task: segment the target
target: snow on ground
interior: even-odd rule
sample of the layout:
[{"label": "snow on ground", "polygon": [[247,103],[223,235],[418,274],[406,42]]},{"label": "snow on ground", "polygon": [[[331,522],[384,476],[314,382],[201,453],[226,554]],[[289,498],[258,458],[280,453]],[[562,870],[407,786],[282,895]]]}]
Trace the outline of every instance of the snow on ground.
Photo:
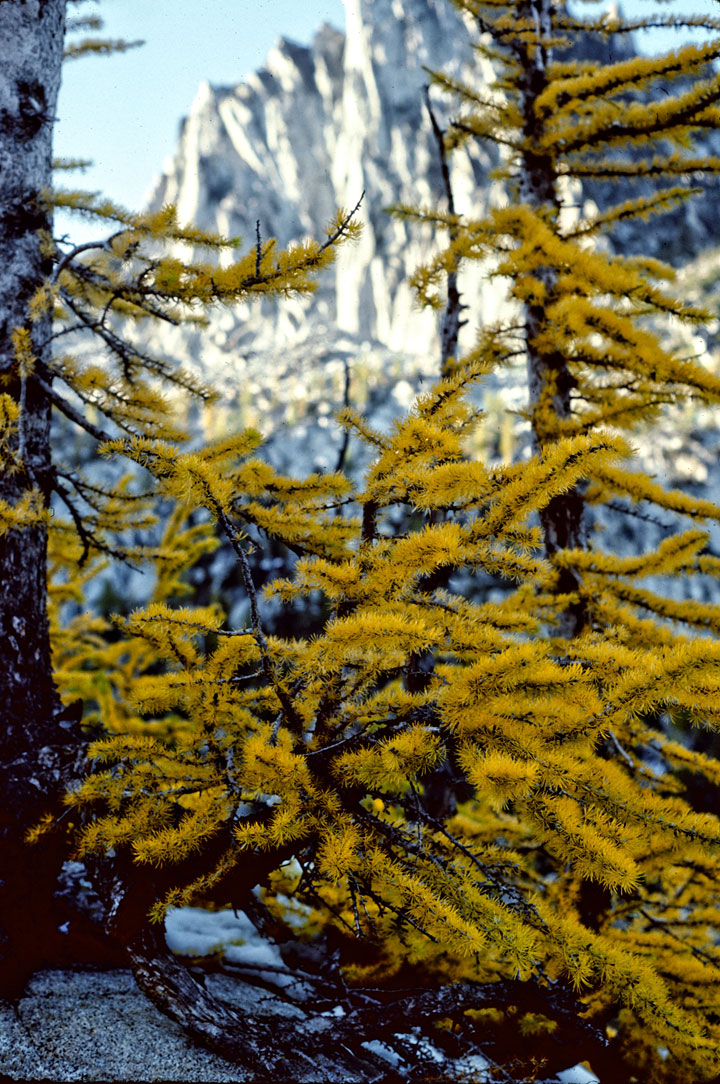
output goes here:
[{"label": "snow on ground", "polygon": [[557,1074],[557,1079],[564,1084],[600,1084],[598,1077],[581,1065],[577,1065],[572,1068],[564,1070]]},{"label": "snow on ground", "polygon": [[[99,971],[75,970],[38,972],[29,983],[25,996],[15,1005],[0,1001],[0,1078],[9,1080],[86,1081],[241,1081],[249,1079],[237,1066],[193,1044],[177,1025],[160,1014],[139,992],[128,970]],[[284,967],[278,948],[262,940],[246,915],[228,910],[214,912],[188,907],[172,911],[167,918],[167,939],[172,950],[185,956],[219,954],[232,963],[268,967],[267,977],[276,982],[284,977],[275,969]],[[205,982],[212,995],[226,1001],[242,1013],[302,1018],[302,1011],[262,989],[247,984],[228,974],[206,974]],[[397,1051],[369,1036],[364,1046],[387,1060],[389,1071],[403,1069],[398,1054],[419,1042],[430,1059],[443,1057],[425,1038],[410,1031],[397,1036]],[[480,1055],[463,1057],[452,1066],[453,1078],[461,1084],[488,1084],[490,1064]],[[598,1084],[596,1077],[578,1065],[557,1075],[558,1084]],[[312,1078],[298,1061],[298,1081],[318,1080],[317,1071]],[[330,1071],[321,1079],[335,1080]]]},{"label": "snow on ground", "polygon": [[260,937],[245,913],[226,910],[211,912],[198,907],[184,907],[169,910],[166,919],[166,937],[169,948],[177,955],[188,956],[205,956],[220,955],[229,962],[260,967],[264,964],[272,968],[284,968],[283,961],[277,948]]}]

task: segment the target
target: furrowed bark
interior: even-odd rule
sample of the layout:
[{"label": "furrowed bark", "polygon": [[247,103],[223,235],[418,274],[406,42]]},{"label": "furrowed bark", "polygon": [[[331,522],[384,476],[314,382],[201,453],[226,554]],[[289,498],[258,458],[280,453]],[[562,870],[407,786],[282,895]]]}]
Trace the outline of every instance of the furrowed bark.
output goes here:
[{"label": "furrowed bark", "polygon": [[[0,536],[0,699],[2,723],[0,846],[0,990],[10,996],[19,992],[29,972],[42,960],[53,925],[51,898],[62,857],[54,835],[30,852],[24,841],[25,833],[38,817],[58,804],[64,780],[77,770],[78,742],[73,712],[63,712],[53,683],[47,612],[47,533],[44,524],[10,531]],[[21,405],[20,425],[4,452],[0,477],[0,499],[13,507],[31,490],[37,490],[43,503],[48,501],[51,472],[49,399],[30,373],[20,374],[12,337],[18,328],[29,330],[38,374],[49,384],[46,349],[39,345],[49,339],[51,314],[47,312],[31,322],[29,304],[50,269],[42,246],[52,227],[41,193],[51,185],[52,135],[61,70],[66,0],[26,0],[0,4],[0,351],[0,389]]]},{"label": "furrowed bark", "polygon": [[[522,16],[536,22],[535,42],[519,41],[514,46],[522,67],[520,87],[526,146],[520,165],[519,188],[520,199],[536,210],[554,216],[559,210],[557,179],[550,155],[533,149],[540,144],[542,132],[535,107],[537,100],[547,86],[547,71],[551,58],[550,48],[544,44],[553,37],[553,0],[530,0],[521,11]],[[561,354],[537,348],[536,342],[548,323],[546,304],[526,304],[525,309],[529,401],[535,450],[541,454],[544,445],[554,437],[552,426],[548,429],[546,411],[559,422],[571,417],[571,393],[576,383],[566,360]],[[548,557],[565,548],[587,549],[589,534],[583,482],[555,498],[539,513]],[[586,606],[580,601],[568,604],[560,615],[559,634],[568,640],[581,633],[587,621]],[[563,568],[558,577],[555,591],[559,594],[575,594],[581,586],[580,576],[572,569]],[[543,280],[548,298],[552,295],[557,276],[552,266],[537,271],[535,275]]]}]

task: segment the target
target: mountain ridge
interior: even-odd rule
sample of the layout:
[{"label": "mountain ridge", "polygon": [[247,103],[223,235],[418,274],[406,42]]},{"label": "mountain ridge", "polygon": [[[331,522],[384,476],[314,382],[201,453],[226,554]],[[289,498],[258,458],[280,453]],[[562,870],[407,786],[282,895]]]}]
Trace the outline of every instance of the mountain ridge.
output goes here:
[{"label": "mountain ridge", "polygon": [[[468,33],[458,13],[444,0],[346,0],[347,34],[325,23],[307,47],[283,38],[269,54],[264,66],[233,87],[202,85],[182,126],[177,152],[153,190],[150,208],[176,202],[182,220],[254,243],[257,220],[264,238],[275,237],[282,246],[307,235],[319,237],[338,206],[351,207],[365,191],[358,216],[365,226],[359,242],[344,249],[311,298],[254,304],[212,313],[208,330],[161,329],[148,345],[195,367],[226,394],[233,426],[257,425],[267,433],[293,430],[310,455],[309,467],[332,467],[342,435],[330,419],[344,397],[348,370],[352,403],[389,421],[423,381],[431,380],[439,370],[438,314],[418,309],[408,279],[436,243],[423,229],[388,216],[385,208],[397,202],[444,206],[444,194],[435,139],[422,96],[429,66],[462,78],[473,62]],[[651,239],[654,256],[684,258],[720,233],[711,204],[701,209],[694,203],[648,227],[623,226],[622,243],[632,250]],[[489,177],[498,162],[495,148],[478,145],[453,157],[452,177],[457,211],[479,217],[508,198],[504,186]],[[475,327],[508,313],[502,285],[477,263],[463,267],[459,284],[469,312],[461,349],[472,347]],[[602,42],[585,35],[574,44],[579,57],[634,55],[627,37]],[[501,374],[487,385],[491,397],[501,391],[504,405],[522,410],[523,392],[511,374]],[[581,216],[601,197],[596,189],[569,188],[567,215]],[[474,69],[489,83],[494,75],[489,61],[479,56]],[[439,100],[434,106],[443,125],[448,123],[447,108]],[[268,452],[278,460],[280,444]]]}]

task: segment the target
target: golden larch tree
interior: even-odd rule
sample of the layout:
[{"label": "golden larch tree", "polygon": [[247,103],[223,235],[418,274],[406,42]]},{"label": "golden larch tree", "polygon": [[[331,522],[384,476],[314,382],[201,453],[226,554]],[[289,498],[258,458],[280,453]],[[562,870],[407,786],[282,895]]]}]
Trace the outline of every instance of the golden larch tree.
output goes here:
[{"label": "golden larch tree", "polygon": [[[205,306],[235,303],[261,293],[277,296],[312,290],[315,273],[332,262],[336,245],[356,230],[347,216],[340,215],[321,242],[304,242],[283,251],[269,238],[240,255],[237,242],[180,226],[170,206],[152,215],[135,215],[85,192],[53,188],[53,169],[71,169],[75,162],[52,162],[52,135],[63,58],[122,50],[128,45],[83,35],[100,27],[96,16],[66,16],[66,0],[34,0],[0,5],[3,58],[0,77],[0,242],[2,246],[0,358],[0,695],[3,714],[3,755],[0,773],[4,798],[0,824],[0,990],[17,996],[30,972],[54,957],[63,938],[57,927],[53,894],[66,851],[51,833],[39,839],[33,863],[28,863],[24,837],[40,816],[60,812],[65,788],[81,771],[85,743],[78,725],[83,704],[62,705],[53,675],[48,616],[48,531],[51,526],[55,556],[81,563],[93,553],[130,558],[126,534],[152,524],[151,492],[139,492],[137,482],[103,486],[68,463],[51,444],[51,417],[62,416],[70,432],[85,432],[97,445],[121,434],[182,440],[188,435],[174,422],[179,391],[207,399],[211,392],[172,362],[146,353],[122,328],[154,319],[175,322],[197,318]],[[53,237],[53,211],[57,206],[76,211],[115,231],[95,243],[75,245]],[[82,334],[94,341],[92,349],[73,349]],[[213,256],[220,249],[230,254],[221,267]],[[66,29],[73,37],[64,49]]]}]

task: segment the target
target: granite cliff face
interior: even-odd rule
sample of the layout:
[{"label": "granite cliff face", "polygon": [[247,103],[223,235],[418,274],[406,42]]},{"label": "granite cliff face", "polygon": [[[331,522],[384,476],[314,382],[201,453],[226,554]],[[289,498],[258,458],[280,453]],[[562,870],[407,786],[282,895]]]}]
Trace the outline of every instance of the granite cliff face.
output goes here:
[{"label": "granite cliff face", "polygon": [[[342,436],[331,418],[347,388],[355,406],[391,416],[407,402],[420,376],[434,377],[438,367],[437,317],[417,309],[407,279],[429,250],[430,238],[387,215],[385,208],[396,201],[437,204],[443,197],[437,149],[422,98],[427,66],[460,73],[471,57],[467,30],[447,0],[346,0],[347,35],[325,25],[307,48],[283,39],[269,55],[265,67],[234,87],[201,86],[181,130],[177,151],[153,191],[151,207],[176,202],[181,218],[254,243],[257,220],[265,237],[275,236],[282,245],[304,236],[319,237],[337,207],[352,208],[364,192],[359,215],[365,227],[360,242],[345,250],[312,299],[260,303],[214,314],[206,332],[161,329],[151,346],[199,367],[225,394],[236,426],[255,424],[267,434],[290,427],[302,444],[308,466],[332,466]],[[492,151],[479,148],[474,157],[457,158],[454,180],[457,205],[478,212],[505,194],[487,178],[495,162]],[[502,301],[498,286],[475,273],[463,283],[475,321],[496,310]],[[281,460],[280,444],[269,452]]]},{"label": "granite cliff face", "polygon": [[[202,85],[183,128],[176,156],[153,194],[153,205],[176,202],[182,218],[254,242],[256,221],[260,220],[263,236],[276,236],[282,245],[306,235],[318,237],[337,206],[352,207],[365,192],[359,216],[366,226],[361,242],[343,255],[333,280],[324,282],[311,305],[291,306],[274,319],[269,305],[260,319],[250,319],[255,345],[259,330],[263,346],[296,338],[297,327],[309,321],[315,331],[333,328],[402,351],[425,351],[436,322],[416,313],[406,277],[423,255],[422,242],[384,212],[395,200],[436,202],[441,198],[440,175],[430,124],[423,106],[424,66],[459,68],[470,58],[466,30],[447,0],[347,0],[347,36],[325,25],[308,48],[284,40],[268,55],[266,67],[231,89]],[[492,189],[486,177],[493,158],[479,154],[460,187],[489,199]]]},{"label": "granite cliff face", "polygon": [[[342,435],[331,420],[350,378],[350,397],[360,408],[373,410],[373,390],[390,416],[410,396],[419,374],[435,375],[438,366],[437,317],[417,310],[407,278],[426,253],[430,239],[387,215],[385,208],[396,201],[436,203],[443,198],[438,157],[423,98],[427,67],[446,67],[458,74],[470,58],[467,30],[447,0],[346,0],[347,35],[325,25],[307,48],[283,39],[268,55],[265,67],[234,87],[201,87],[181,130],[177,152],[157,184],[150,205],[176,202],[181,218],[254,243],[258,219],[263,237],[276,237],[282,246],[305,236],[320,237],[337,207],[352,208],[364,193],[358,216],[365,226],[360,242],[345,249],[312,298],[262,303],[214,314],[209,333],[166,332],[152,345],[198,365],[228,396],[237,424],[256,424],[268,435],[279,427],[294,427],[312,466],[331,466]],[[465,158],[456,169],[457,198],[486,202],[502,195],[487,180],[495,160],[482,150],[473,160]],[[475,283],[478,315],[500,304],[496,286]]]},{"label": "granite cliff face", "polygon": [[[460,76],[472,60],[467,29],[448,0],[346,0],[347,33],[324,25],[308,48],[283,39],[267,57],[266,66],[233,87],[201,86],[181,130],[177,151],[154,188],[151,206],[175,202],[183,219],[254,243],[257,220],[264,238],[275,236],[282,245],[304,236],[319,237],[337,206],[352,207],[365,192],[359,215],[365,226],[360,243],[346,249],[313,298],[215,312],[206,332],[163,329],[152,346],[196,366],[226,394],[235,426],[257,425],[265,432],[290,429],[303,444],[307,466],[332,467],[341,436],[331,417],[349,385],[350,399],[381,422],[406,404],[422,378],[433,379],[438,369],[437,315],[417,310],[407,279],[434,244],[428,233],[387,216],[386,207],[396,202],[444,205],[437,150],[422,96],[429,66]],[[709,201],[688,207],[636,235],[628,226],[617,240],[628,249],[653,244],[653,254],[682,263],[720,232]],[[494,147],[477,146],[453,159],[453,183],[458,211],[478,216],[507,197],[502,187],[488,177],[496,162]],[[474,326],[497,318],[504,304],[501,284],[476,265],[463,271],[460,285],[469,309],[465,345],[471,345]],[[617,58],[632,49],[626,37],[604,44],[582,37],[574,47],[580,57]],[[508,374],[489,387],[488,402],[501,390],[503,404],[521,407],[524,393]],[[596,190],[568,192],[575,215],[587,199],[601,200]],[[285,437],[269,453],[280,463]],[[438,116],[445,121],[442,101],[437,102]]]}]

